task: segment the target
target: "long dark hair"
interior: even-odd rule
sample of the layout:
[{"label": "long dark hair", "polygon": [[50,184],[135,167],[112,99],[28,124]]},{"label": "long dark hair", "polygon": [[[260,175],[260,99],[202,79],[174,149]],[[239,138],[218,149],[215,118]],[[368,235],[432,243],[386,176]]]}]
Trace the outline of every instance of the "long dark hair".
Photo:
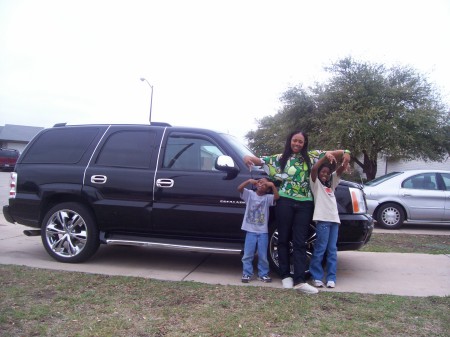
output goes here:
[{"label": "long dark hair", "polygon": [[304,139],[304,145],[300,152],[303,158],[306,162],[308,167],[308,171],[310,171],[311,167],[311,163],[310,158],[308,152],[308,138],[307,134],[301,131],[297,130],[292,132],[291,132],[288,136],[286,140],[284,150],[281,156],[280,161],[281,171],[284,171],[286,165],[288,160],[291,156],[292,154],[291,141],[294,135],[299,134],[303,135]]}]

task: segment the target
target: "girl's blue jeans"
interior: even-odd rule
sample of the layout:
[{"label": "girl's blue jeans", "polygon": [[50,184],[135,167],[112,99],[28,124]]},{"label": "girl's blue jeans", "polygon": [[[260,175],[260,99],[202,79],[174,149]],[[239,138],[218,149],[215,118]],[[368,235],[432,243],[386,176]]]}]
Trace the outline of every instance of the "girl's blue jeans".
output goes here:
[{"label": "girl's blue jeans", "polygon": [[337,260],[337,244],[339,225],[338,223],[318,221],[316,227],[316,240],[314,244],[314,251],[310,263],[310,271],[311,275],[314,280],[323,280],[324,272],[322,265],[323,258],[326,252],[326,281],[332,281],[336,282]]},{"label": "girl's blue jeans", "polygon": [[244,254],[242,259],[243,267],[243,275],[253,276],[253,261],[255,254],[257,248],[258,262],[258,276],[260,277],[265,276],[269,274],[269,264],[267,255],[268,247],[268,233],[258,233],[246,232],[245,242],[244,247]]}]

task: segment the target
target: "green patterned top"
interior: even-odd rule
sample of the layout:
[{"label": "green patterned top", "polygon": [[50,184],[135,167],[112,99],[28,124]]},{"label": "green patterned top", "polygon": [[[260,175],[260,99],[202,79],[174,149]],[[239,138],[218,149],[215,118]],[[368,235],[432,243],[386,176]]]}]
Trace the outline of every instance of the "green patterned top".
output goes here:
[{"label": "green patterned top", "polygon": [[[272,180],[281,181],[281,184],[279,188],[279,192],[280,196],[290,198],[299,201],[312,201],[313,199],[309,183],[309,174],[308,167],[301,154],[293,154],[287,162],[283,173],[281,170],[279,159],[281,158],[281,154],[276,154],[278,155],[266,156],[261,158],[264,163],[263,168]],[[311,167],[325,151],[317,150],[307,151],[311,160]]]}]

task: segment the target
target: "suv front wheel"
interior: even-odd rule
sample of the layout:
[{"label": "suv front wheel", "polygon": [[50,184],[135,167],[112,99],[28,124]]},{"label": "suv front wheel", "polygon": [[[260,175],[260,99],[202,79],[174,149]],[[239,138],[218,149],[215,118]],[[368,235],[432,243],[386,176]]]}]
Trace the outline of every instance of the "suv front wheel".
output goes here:
[{"label": "suv front wheel", "polygon": [[55,259],[61,262],[72,263],[76,263],[84,261],[91,257],[97,250],[99,246],[99,233],[90,211],[84,206],[80,204],[72,202],[68,202],[59,204],[53,207],[46,213],[41,230],[41,236],[43,244],[48,253]]},{"label": "suv front wheel", "polygon": [[[275,224],[271,228],[269,235],[269,247],[268,251],[269,257],[269,261],[271,269],[276,272],[280,275],[279,269],[278,246],[278,231]],[[306,243],[307,247],[307,256],[308,262],[307,269],[305,275],[305,279],[308,279],[310,277],[309,268],[309,262],[312,256],[314,245],[316,238],[315,228],[312,223],[310,226],[308,239]],[[293,276],[294,271],[293,262],[293,246],[292,241],[289,241],[289,249],[290,267],[290,271]]]}]

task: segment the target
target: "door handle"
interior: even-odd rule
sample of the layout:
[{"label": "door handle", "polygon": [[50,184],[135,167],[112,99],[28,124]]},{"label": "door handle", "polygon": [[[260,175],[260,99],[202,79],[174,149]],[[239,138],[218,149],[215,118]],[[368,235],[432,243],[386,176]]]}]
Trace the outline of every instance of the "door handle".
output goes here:
[{"label": "door handle", "polygon": [[173,187],[174,183],[174,180],[165,178],[161,179],[157,179],[156,184],[157,187],[165,188],[169,188]]},{"label": "door handle", "polygon": [[103,175],[95,175],[91,176],[91,183],[96,184],[105,184],[107,180],[107,177]]}]

